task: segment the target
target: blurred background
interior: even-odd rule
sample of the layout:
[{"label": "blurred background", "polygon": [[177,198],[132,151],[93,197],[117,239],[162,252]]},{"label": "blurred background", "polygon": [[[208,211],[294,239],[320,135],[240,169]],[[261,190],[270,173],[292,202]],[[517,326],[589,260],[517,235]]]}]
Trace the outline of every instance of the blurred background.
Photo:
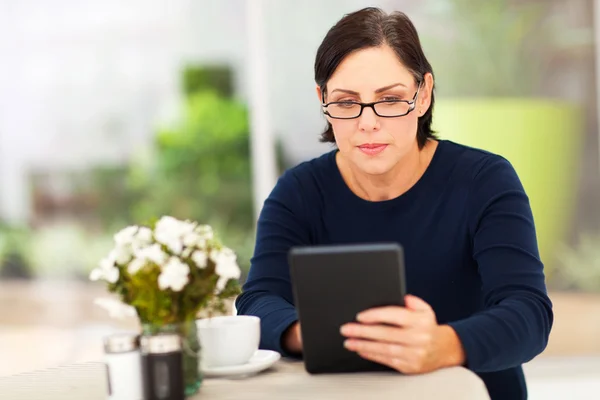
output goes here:
[{"label": "blurred background", "polygon": [[418,28],[426,54],[436,74],[437,100],[433,121],[440,137],[501,153],[514,164],[530,196],[556,318],[548,349],[527,368],[534,396],[556,395],[560,384],[600,388],[600,133],[599,120],[600,2],[592,0],[431,0],[418,1],[308,0],[128,0],[0,0],[0,376],[99,358],[101,337],[114,330],[132,327],[133,321],[115,321],[91,303],[95,297],[107,297],[103,287],[89,282],[88,274],[111,248],[114,232],[130,223],[141,223],[165,214],[211,223],[226,244],[236,250],[245,276],[253,248],[255,216],[282,170],[331,149],[317,140],[325,124],[314,89],[313,64],[317,47],[329,28],[346,13],[368,6],[406,12]]}]

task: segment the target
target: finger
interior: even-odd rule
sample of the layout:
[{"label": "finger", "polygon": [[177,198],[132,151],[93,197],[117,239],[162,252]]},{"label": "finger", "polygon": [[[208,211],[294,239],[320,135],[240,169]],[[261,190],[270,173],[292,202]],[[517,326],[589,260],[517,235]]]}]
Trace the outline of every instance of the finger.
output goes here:
[{"label": "finger", "polygon": [[430,305],[419,297],[412,295],[406,295],[405,298],[405,303],[407,308],[414,311],[420,311],[431,312],[433,311]]},{"label": "finger", "polygon": [[342,335],[350,338],[402,344],[409,347],[428,345],[431,340],[431,333],[428,331],[424,331],[398,328],[380,325],[373,325],[350,323],[342,326],[341,331]]},{"label": "finger", "polygon": [[357,315],[357,320],[362,323],[371,324],[386,324],[398,326],[412,326],[419,320],[420,316],[412,310],[403,307],[395,306],[388,306],[384,307],[381,307],[369,309],[362,312]]},{"label": "finger", "polygon": [[403,357],[406,352],[405,346],[397,343],[377,342],[367,340],[355,339],[349,339],[344,342],[344,346],[349,350],[356,352],[372,353],[390,357]]},{"label": "finger", "polygon": [[365,359],[387,366],[402,373],[406,373],[411,370],[409,362],[401,358],[397,358],[386,356],[376,353],[364,353],[362,352],[357,354]]},{"label": "finger", "polygon": [[433,369],[424,364],[423,360],[403,357],[397,357],[379,354],[380,353],[371,353],[361,352],[357,354],[363,358],[388,366],[404,374],[415,374],[427,372],[433,370]]},{"label": "finger", "polygon": [[374,341],[398,343],[402,343],[406,335],[402,333],[402,329],[380,325],[372,325],[351,323],[342,326],[341,331],[342,334],[350,338],[361,339],[365,339]]}]

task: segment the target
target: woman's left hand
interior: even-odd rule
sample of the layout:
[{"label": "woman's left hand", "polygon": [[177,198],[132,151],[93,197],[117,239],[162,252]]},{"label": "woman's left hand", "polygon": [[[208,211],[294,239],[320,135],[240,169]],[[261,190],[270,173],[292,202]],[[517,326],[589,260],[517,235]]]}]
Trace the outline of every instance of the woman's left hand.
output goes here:
[{"label": "woman's left hand", "polygon": [[450,326],[444,325],[438,325],[434,311],[427,303],[418,297],[407,295],[405,299],[405,307],[394,306],[375,308],[360,313],[357,317],[358,323],[345,324],[341,329],[341,333],[348,338],[345,342],[346,349],[357,352],[363,358],[388,366],[405,374],[417,374],[429,372],[452,365],[460,365],[464,363],[464,352],[456,334]]}]

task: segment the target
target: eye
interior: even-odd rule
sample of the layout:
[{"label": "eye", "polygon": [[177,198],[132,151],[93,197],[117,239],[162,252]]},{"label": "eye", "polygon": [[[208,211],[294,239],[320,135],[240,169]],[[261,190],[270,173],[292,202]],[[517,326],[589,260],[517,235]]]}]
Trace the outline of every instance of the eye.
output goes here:
[{"label": "eye", "polygon": [[403,99],[397,96],[386,96],[381,99],[383,101],[398,101],[403,100]]},{"label": "eye", "polygon": [[355,106],[357,105],[353,102],[348,100],[344,101],[341,101],[336,104],[337,107],[346,108],[350,108]]}]

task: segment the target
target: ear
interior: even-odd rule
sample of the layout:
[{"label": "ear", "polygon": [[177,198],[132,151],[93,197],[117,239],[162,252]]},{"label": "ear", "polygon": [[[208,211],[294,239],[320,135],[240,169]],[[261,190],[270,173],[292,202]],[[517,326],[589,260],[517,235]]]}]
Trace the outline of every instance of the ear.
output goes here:
[{"label": "ear", "polygon": [[420,89],[416,107],[419,115],[420,116],[424,115],[430,106],[431,104],[431,100],[434,83],[433,77],[431,73],[426,73]]},{"label": "ear", "polygon": [[320,105],[323,101],[321,88],[318,84],[316,87],[316,90]]}]

